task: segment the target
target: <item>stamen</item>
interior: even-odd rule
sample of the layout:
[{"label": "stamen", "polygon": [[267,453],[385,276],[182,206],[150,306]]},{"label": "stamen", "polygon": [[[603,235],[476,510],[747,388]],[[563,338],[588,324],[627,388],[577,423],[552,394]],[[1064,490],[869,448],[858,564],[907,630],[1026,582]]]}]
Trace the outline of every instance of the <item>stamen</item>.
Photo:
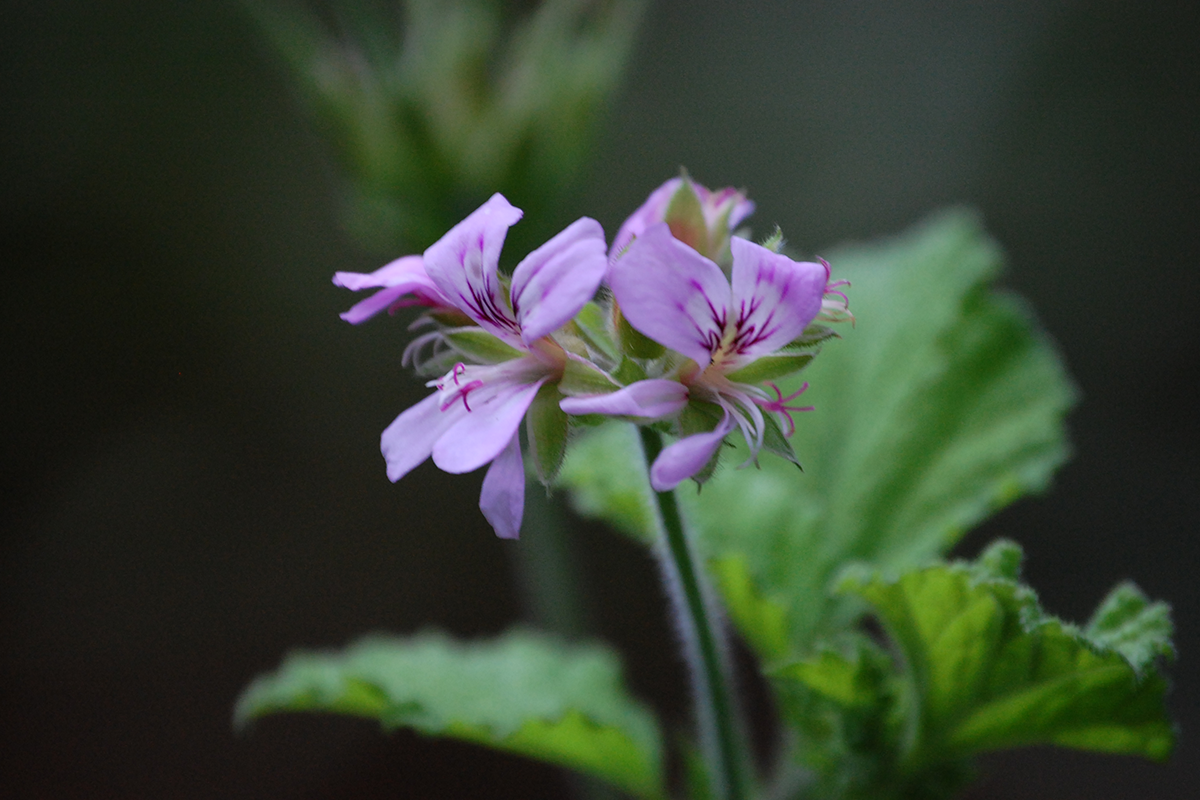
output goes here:
[{"label": "stamen", "polygon": [[484,385],[482,380],[474,380],[469,382],[464,385],[458,386],[457,377],[455,377],[455,383],[458,388],[453,393],[449,399],[442,403],[440,410],[445,411],[452,406],[455,401],[461,398],[464,406],[468,412],[472,412],[468,400],[468,396],[470,392]]},{"label": "stamen", "polygon": [[[434,331],[418,337],[409,343],[405,348],[402,354],[402,365],[411,367],[419,371],[423,365],[437,356],[439,352],[439,345],[443,343],[443,333]],[[422,352],[430,345],[428,357],[422,357]]]},{"label": "stamen", "polygon": [[809,387],[808,381],[804,383],[799,390],[785,397],[775,383],[768,382],[767,385],[776,393],[776,400],[765,400],[761,398],[755,398],[755,402],[767,410],[777,414],[786,421],[787,428],[785,436],[789,437],[795,433],[795,425],[791,415],[793,413],[815,410],[815,406],[800,407],[786,405],[800,395]]}]

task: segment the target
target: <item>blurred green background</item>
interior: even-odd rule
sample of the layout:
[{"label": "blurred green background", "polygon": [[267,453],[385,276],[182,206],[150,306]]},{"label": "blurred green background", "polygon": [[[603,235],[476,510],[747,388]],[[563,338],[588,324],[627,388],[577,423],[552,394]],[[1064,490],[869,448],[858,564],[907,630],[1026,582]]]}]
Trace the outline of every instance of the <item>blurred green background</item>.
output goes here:
[{"label": "blurred green background", "polygon": [[[387,260],[355,246],[339,220],[340,175],[273,55],[235,3],[85,2],[5,3],[0,40],[4,112],[0,138],[0,245],[6,277],[0,325],[4,341],[0,665],[4,719],[0,793],[7,797],[560,797],[568,787],[554,770],[408,734],[381,736],[372,724],[320,718],[269,718],[241,738],[230,732],[230,706],[242,686],[293,646],[338,646],[369,630],[408,632],[434,624],[465,635],[497,632],[522,615],[510,544],[495,539],[476,507],[480,476],[446,476],[427,465],[394,486],[385,479],[378,432],[426,390],[398,365],[406,334],[395,320],[353,328],[336,318],[353,297],[328,282],[334,270],[369,271]],[[1175,605],[1180,655],[1171,705],[1184,730],[1169,766],[1037,749],[991,760],[971,798],[1191,798],[1200,775],[1193,733],[1200,725],[1193,654],[1200,650],[1197,533],[1200,509],[1196,392],[1200,381],[1200,4],[1103,2],[725,4],[670,1],[650,7],[630,71],[585,179],[585,195],[562,206],[559,226],[586,212],[612,232],[648,192],[684,165],[703,184],[746,186],[759,207],[752,221],[760,233],[777,223],[806,252],[898,231],[945,203],[974,204],[1010,255],[1009,285],[1031,300],[1083,389],[1083,402],[1069,421],[1077,454],[1048,496],[1021,502],[969,537],[959,551],[971,555],[997,534],[1015,538],[1027,549],[1027,576],[1051,612],[1081,620],[1113,583],[1126,576]],[[580,559],[597,631],[630,653],[630,684],[678,726],[686,723],[686,700],[653,566],[628,541],[592,526],[579,526]]]}]

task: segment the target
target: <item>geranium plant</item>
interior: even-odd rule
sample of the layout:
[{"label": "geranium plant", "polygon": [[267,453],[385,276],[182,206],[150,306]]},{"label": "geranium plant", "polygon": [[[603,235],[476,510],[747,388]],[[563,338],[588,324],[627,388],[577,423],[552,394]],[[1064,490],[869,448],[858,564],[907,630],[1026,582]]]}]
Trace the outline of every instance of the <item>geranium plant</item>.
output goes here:
[{"label": "geranium plant", "polygon": [[[496,193],[447,222],[431,245],[368,274],[337,272],[337,286],[371,293],[342,315],[352,325],[385,315],[408,342],[403,361],[432,392],[381,432],[386,476],[396,482],[427,459],[448,473],[485,468],[479,508],[498,536],[513,540],[522,534],[527,481],[539,482],[575,509],[646,546],[658,561],[693,691],[694,735],[672,743],[685,767],[683,781],[667,780],[667,744],[653,712],[624,688],[618,652],[602,643],[570,644],[550,633],[521,627],[493,641],[460,642],[445,634],[369,638],[336,652],[297,652],[248,687],[236,705],[237,723],[284,710],[358,715],[558,764],[642,798],[950,798],[971,779],[973,759],[988,751],[1040,743],[1164,760],[1174,746],[1161,664],[1172,655],[1170,610],[1127,583],[1117,586],[1081,626],[1052,617],[1020,578],[1021,548],[997,541],[971,561],[946,561],[945,554],[973,525],[1025,494],[1043,490],[1068,454],[1062,422],[1076,395],[1056,352],[1021,301],[992,287],[1002,268],[998,250],[969,211],[946,211],[893,239],[805,258],[788,248],[780,230],[759,239],[745,226],[755,207],[741,189],[710,190],[684,175],[661,184],[608,238],[599,222],[585,216],[526,248],[512,231],[552,229]],[[342,147],[383,146],[389,170],[354,161],[357,198],[386,196],[399,236],[412,238],[488,179],[519,186],[517,154],[540,147],[561,161],[579,151],[529,132],[568,106],[542,107],[516,78],[533,70],[562,96],[583,93],[587,72],[553,42],[586,31],[617,55],[591,66],[611,86],[626,51],[636,4],[618,4],[598,22],[570,4],[547,3],[511,39],[502,80],[467,91],[436,69],[412,66],[435,56],[422,48],[384,81],[378,64],[333,56],[310,27],[271,26],[278,9],[255,5],[325,113],[340,119]],[[730,662],[729,641],[736,632],[748,644],[779,713],[778,757],[767,765],[753,759]],[[429,126],[449,126],[428,156],[447,173],[423,188],[424,207],[409,209],[403,187],[377,181],[382,173],[420,182],[421,154],[397,155],[422,139],[407,112],[381,116],[396,123],[392,139],[364,139],[372,118],[427,101]],[[463,31],[484,31],[477,50],[496,45],[499,34],[431,5],[411,4],[412,30],[457,46],[443,57],[472,52]],[[331,60],[362,70],[351,86],[314,80]],[[448,102],[459,95],[485,98],[475,106]],[[531,136],[524,151],[505,131]]]}]

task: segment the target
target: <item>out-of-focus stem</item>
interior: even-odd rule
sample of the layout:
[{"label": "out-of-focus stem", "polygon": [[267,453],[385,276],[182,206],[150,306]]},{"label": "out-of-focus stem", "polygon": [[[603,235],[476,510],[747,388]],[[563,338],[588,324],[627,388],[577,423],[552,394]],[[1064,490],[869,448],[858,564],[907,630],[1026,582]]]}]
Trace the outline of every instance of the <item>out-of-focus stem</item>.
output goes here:
[{"label": "out-of-focus stem", "polygon": [[[662,523],[662,540],[656,550],[664,575],[664,581],[684,644],[684,655],[691,671],[697,720],[703,752],[709,771],[712,795],[719,800],[742,800],[746,796],[748,752],[736,717],[728,662],[718,640],[717,617],[710,611],[703,574],[685,530],[674,491],[655,492]],[[662,449],[661,435],[645,427],[639,427],[647,464],[651,465]]]}]

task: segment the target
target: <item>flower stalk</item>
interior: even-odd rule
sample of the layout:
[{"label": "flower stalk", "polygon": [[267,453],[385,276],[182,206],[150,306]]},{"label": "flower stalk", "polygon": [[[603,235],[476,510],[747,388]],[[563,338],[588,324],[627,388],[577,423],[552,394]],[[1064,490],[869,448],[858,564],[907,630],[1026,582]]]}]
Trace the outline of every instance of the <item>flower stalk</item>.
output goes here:
[{"label": "flower stalk", "polygon": [[[683,641],[684,656],[690,669],[702,751],[708,771],[712,796],[718,800],[743,800],[746,796],[748,757],[742,729],[736,715],[729,664],[719,639],[719,619],[708,599],[711,593],[706,588],[701,567],[685,532],[674,489],[654,492],[662,523],[663,540],[655,550],[664,574],[664,582],[673,607],[674,616]],[[638,426],[648,469],[663,450],[662,435],[647,427]]]}]

